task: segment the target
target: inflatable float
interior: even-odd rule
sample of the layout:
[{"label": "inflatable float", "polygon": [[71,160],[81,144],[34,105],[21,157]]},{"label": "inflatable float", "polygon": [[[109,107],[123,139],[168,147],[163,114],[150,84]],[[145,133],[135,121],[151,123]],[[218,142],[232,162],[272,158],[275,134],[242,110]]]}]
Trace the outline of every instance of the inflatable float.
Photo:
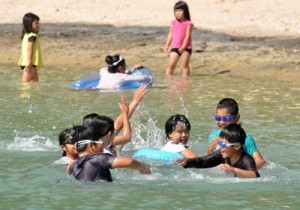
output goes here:
[{"label": "inflatable float", "polygon": [[[83,76],[78,79],[73,81],[71,85],[72,90],[73,89],[96,89],[98,85],[101,78],[100,79],[99,71],[97,71],[84,76]],[[152,83],[141,81],[129,80],[131,81],[125,81],[122,85],[115,88],[115,90],[122,89],[134,89],[138,88],[142,85],[146,85],[151,88],[152,84]],[[133,76],[144,76],[151,77],[153,82],[153,77],[154,77],[153,73],[147,68],[143,67],[138,69],[131,74]]]},{"label": "inflatable float", "polygon": [[143,148],[138,150],[134,153],[133,158],[142,158],[159,161],[162,161],[166,163],[173,163],[173,161],[172,160],[176,158],[185,158],[180,153],[176,153],[164,151],[157,149],[147,148]]}]

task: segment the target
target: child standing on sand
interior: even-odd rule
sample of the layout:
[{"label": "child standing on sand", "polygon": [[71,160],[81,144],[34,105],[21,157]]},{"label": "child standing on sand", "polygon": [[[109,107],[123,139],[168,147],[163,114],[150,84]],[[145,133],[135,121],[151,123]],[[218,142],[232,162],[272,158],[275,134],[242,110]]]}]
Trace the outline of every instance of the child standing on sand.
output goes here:
[{"label": "child standing on sand", "polygon": [[32,13],[28,13],[24,15],[23,20],[23,28],[21,37],[22,39],[22,55],[18,63],[19,67],[20,66],[23,71],[22,78],[22,82],[37,81],[39,80],[37,71],[37,67],[42,67],[43,65],[40,46],[39,39],[38,35],[40,27],[39,20],[40,20],[38,16]]},{"label": "child standing on sand", "polygon": [[166,52],[169,52],[169,48],[171,47],[170,52],[169,62],[166,71],[166,75],[172,75],[179,59],[181,56],[182,72],[182,76],[185,77],[189,76],[190,71],[189,66],[189,62],[192,51],[192,42],[191,37],[193,25],[191,21],[190,16],[188,5],[183,1],[178,1],[174,7],[174,15],[176,19],[171,22],[169,33],[167,37],[165,49]]}]

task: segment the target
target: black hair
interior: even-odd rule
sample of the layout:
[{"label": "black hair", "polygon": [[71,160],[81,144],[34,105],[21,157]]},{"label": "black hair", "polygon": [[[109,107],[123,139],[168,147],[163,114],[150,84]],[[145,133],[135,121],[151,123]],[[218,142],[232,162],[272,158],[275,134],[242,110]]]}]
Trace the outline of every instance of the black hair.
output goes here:
[{"label": "black hair", "polygon": [[174,6],[174,13],[176,9],[182,9],[184,13],[184,15],[187,20],[191,20],[190,15],[189,9],[187,3],[183,1],[178,1]]},{"label": "black hair", "polygon": [[[109,132],[114,133],[114,121],[110,117],[98,115],[98,114],[93,113],[88,115],[84,118],[86,119],[85,124],[81,126],[81,130],[78,134],[77,140],[79,141],[84,140],[88,140],[97,141],[101,138],[108,134]],[[87,144],[76,144],[76,147],[78,152],[82,152],[87,148]]]},{"label": "black hair", "polygon": [[114,133],[114,121],[110,117],[104,116],[96,116],[90,123],[88,126],[93,128],[95,131],[95,132],[99,139],[100,138],[106,135],[110,132]]},{"label": "black hair", "polygon": [[36,15],[32,13],[26,13],[23,17],[23,27],[21,37],[22,40],[23,38],[25,34],[25,33],[29,33],[32,32],[32,25],[33,21],[38,20],[40,20],[40,18]]},{"label": "black hair", "polygon": [[176,128],[177,123],[181,123],[185,125],[187,130],[191,131],[191,126],[189,121],[186,116],[177,114],[172,116],[166,121],[165,125],[165,129],[166,137],[169,138],[169,134],[171,134]]},{"label": "black hair", "polygon": [[[81,125],[78,134],[78,142],[83,140],[87,140],[98,141],[99,139],[99,138],[95,131],[93,127],[87,126],[85,126]],[[78,152],[82,152],[86,150],[87,146],[87,144],[80,144],[76,143],[76,149]]]},{"label": "black hair", "polygon": [[228,142],[233,143],[239,143],[244,146],[246,138],[246,134],[244,130],[241,126],[240,124],[234,123],[229,125],[228,125],[221,129],[221,131],[219,137],[222,138],[226,139]]},{"label": "black hair", "polygon": [[123,58],[119,55],[112,55],[114,56],[109,55],[107,57],[106,55],[105,61],[108,65],[108,71],[111,73],[117,73],[118,71],[118,67],[123,66],[125,67],[126,65],[125,59]]},{"label": "black hair", "polygon": [[93,113],[89,114],[83,117],[83,125],[87,126],[91,125],[90,124],[94,119],[95,118],[99,116],[100,115],[96,113]]},{"label": "black hair", "polygon": [[224,98],[220,101],[219,102],[217,106],[217,109],[227,109],[230,114],[233,115],[237,115],[239,112],[239,108],[238,104],[234,99],[230,98]]},{"label": "black hair", "polygon": [[[60,132],[58,137],[59,141],[59,145],[73,144],[73,145],[77,142],[78,128],[80,126],[73,126],[72,128],[68,128]],[[66,152],[64,150],[62,156],[66,156]]]}]

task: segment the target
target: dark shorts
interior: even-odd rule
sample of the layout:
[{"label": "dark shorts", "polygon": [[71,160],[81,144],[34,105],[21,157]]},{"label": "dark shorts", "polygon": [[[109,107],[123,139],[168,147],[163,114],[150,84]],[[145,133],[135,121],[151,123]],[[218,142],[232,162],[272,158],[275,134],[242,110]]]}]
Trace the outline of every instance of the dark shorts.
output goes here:
[{"label": "dark shorts", "polygon": [[[20,66],[22,71],[23,69],[24,71],[25,66]],[[33,65],[33,67],[36,67],[36,65]]]},{"label": "dark shorts", "polygon": [[[180,54],[178,50],[180,48],[171,48],[171,52],[175,52],[176,53],[180,56],[181,56],[181,52]],[[186,47],[185,51],[187,51],[191,56],[192,52],[192,49],[187,49]]]}]

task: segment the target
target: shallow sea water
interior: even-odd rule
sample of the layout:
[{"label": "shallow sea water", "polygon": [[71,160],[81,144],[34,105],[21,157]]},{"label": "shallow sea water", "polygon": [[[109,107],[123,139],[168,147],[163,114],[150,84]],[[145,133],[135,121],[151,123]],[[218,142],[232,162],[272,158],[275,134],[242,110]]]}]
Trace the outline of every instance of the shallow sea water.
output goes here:
[{"label": "shallow sea water", "polygon": [[133,90],[111,92],[89,91],[77,91],[69,88],[71,80],[91,72],[82,70],[66,70],[51,68],[39,71],[40,83],[21,84],[18,69],[14,66],[0,66],[0,73],[0,105],[0,154],[0,178],[1,182],[0,193],[0,209],[218,209],[300,209],[300,167],[299,155],[300,89],[272,81],[247,80],[227,75],[206,75],[205,73],[192,76],[186,82],[175,76],[172,80],[166,79],[162,73],[157,72],[154,84],[131,119],[133,134],[132,142],[124,148],[123,154],[131,156],[136,149],[143,147],[159,147],[165,143],[164,122],[173,114],[187,114],[192,125],[190,145],[200,155],[206,154],[207,138],[210,132],[217,128],[213,118],[216,104],[222,97],[234,97],[240,105],[241,121],[246,131],[253,135],[262,154],[269,163],[266,167],[260,170],[261,178],[255,179],[244,179],[234,178],[214,168],[210,169],[184,169],[174,165],[166,165],[156,162],[145,162],[152,166],[153,173],[151,176],[141,175],[134,171],[120,169],[112,171],[114,183],[80,183],[67,175],[63,166],[52,164],[55,160],[59,159],[62,153],[58,144],[58,132],[74,124],[80,124],[83,116],[92,112],[103,114],[116,118],[119,113],[118,102],[122,93],[130,102]]}]

